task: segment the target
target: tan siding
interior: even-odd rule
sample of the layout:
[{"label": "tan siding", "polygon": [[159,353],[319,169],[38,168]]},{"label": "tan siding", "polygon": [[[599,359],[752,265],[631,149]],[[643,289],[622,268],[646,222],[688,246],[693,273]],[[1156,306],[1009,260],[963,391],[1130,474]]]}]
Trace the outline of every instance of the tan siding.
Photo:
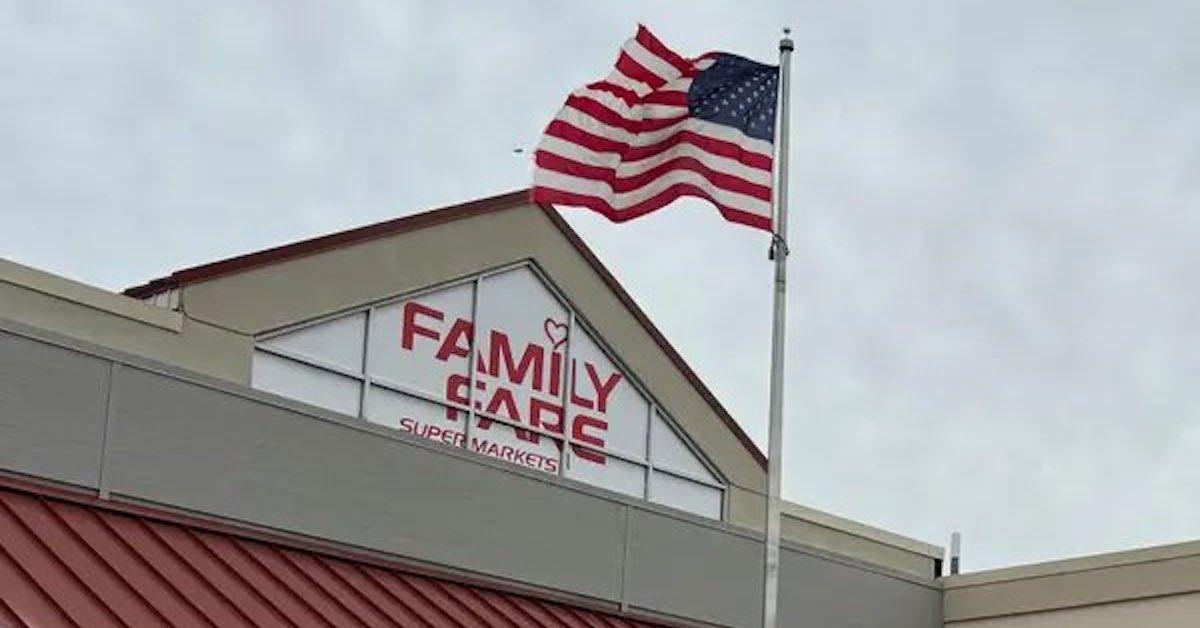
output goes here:
[{"label": "tan siding", "polygon": [[946,623],[947,628],[1194,628],[1200,625],[1200,594],[1188,594],[1159,598],[1137,600],[1086,607],[969,621],[950,621]]},{"label": "tan siding", "polygon": [[[1146,628],[1177,625],[1200,626],[1200,613],[1193,614],[1190,624],[1169,623],[1177,608],[1194,608],[1200,591],[1200,542],[1193,542],[954,576],[945,581],[944,615],[949,626],[975,627],[1026,626],[1138,626]],[[1110,623],[1112,617],[1137,617],[1138,621]]]},{"label": "tan siding", "polygon": [[[762,530],[764,470],[703,391],[631,309],[563,228],[541,208],[517,202],[512,207],[479,211],[451,219],[435,219],[445,212],[432,212],[407,219],[421,226],[382,234],[373,226],[367,239],[338,233],[320,240],[338,240],[337,245],[306,246],[304,253],[282,257],[270,251],[212,265],[226,270],[215,274],[182,270],[182,286],[169,289],[179,313],[75,283],[70,290],[105,306],[101,309],[77,304],[68,307],[24,289],[23,298],[31,299],[17,320],[248,385],[252,336],[526,259],[534,260],[624,363],[717,466],[729,484],[725,520],[748,529]],[[903,572],[930,577],[936,549],[911,542],[897,544],[887,533],[810,512],[810,516],[788,516],[784,537]],[[66,281],[46,274],[50,283]]]},{"label": "tan siding", "polygon": [[137,300],[0,260],[0,318],[35,327],[224,379],[244,383],[249,377],[251,338],[183,317],[178,313],[143,303]]}]

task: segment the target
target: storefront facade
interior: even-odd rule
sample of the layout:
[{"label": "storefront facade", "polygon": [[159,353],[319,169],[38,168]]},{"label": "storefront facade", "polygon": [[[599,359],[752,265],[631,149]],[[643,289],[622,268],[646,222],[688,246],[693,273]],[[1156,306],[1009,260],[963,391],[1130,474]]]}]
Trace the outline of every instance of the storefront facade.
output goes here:
[{"label": "storefront facade", "polygon": [[[156,574],[176,592],[182,586],[156,569],[149,544],[212,571],[194,587],[217,590],[245,625],[274,625],[285,603],[303,586],[340,609],[367,608],[354,618],[324,619],[333,625],[554,625],[527,619],[540,612],[567,625],[755,625],[759,624],[764,459],[729,414],[559,216],[517,193],[447,208],[189,269],[115,295],[7,262],[0,263],[0,465],[11,529],[50,553],[16,556],[0,542],[9,580],[27,593],[4,601],[14,625],[31,625],[53,606],[78,625],[79,601],[46,599],[55,577],[83,586],[77,597],[116,612],[134,562],[143,581]],[[938,628],[949,605],[938,547],[791,504],[785,515],[781,610],[786,626]],[[19,515],[38,512],[55,520],[99,520],[104,528],[83,527],[53,543]],[[88,557],[121,546],[80,573],[54,549],[65,542]],[[303,579],[231,557],[286,555]],[[139,602],[161,615],[172,595]],[[474,614],[450,603],[489,598]],[[420,592],[405,604],[387,586]],[[153,538],[118,531],[159,530]],[[270,609],[260,622],[252,608]]]}]

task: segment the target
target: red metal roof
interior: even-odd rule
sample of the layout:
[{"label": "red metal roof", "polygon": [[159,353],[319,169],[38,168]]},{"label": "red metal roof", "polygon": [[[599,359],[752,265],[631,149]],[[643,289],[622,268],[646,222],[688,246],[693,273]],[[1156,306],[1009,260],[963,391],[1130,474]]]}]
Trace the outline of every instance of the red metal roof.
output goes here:
[{"label": "red metal roof", "polygon": [[0,627],[93,627],[210,626],[222,628],[245,626],[357,626],[641,628],[652,624],[561,604],[412,573],[158,519],[115,512],[100,507],[0,487]]}]

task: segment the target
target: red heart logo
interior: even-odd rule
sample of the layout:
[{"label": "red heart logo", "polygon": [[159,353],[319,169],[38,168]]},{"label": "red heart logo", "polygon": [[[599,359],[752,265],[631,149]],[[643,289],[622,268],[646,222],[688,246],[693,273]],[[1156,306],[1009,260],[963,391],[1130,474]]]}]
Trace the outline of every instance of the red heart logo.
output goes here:
[{"label": "red heart logo", "polygon": [[545,334],[552,344],[552,351],[556,351],[562,344],[566,342],[568,333],[568,324],[559,322],[551,318],[547,318],[544,322],[543,327]]}]

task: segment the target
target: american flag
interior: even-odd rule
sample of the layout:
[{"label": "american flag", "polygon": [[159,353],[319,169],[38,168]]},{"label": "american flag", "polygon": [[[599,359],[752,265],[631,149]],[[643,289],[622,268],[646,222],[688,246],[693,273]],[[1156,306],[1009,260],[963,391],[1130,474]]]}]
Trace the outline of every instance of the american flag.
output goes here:
[{"label": "american flag", "polygon": [[602,80],[573,91],[562,108],[547,127],[535,153],[533,201],[590,208],[615,221],[625,221],[653,211],[682,196],[697,196],[712,202],[726,219],[770,231],[771,227],[772,163],[779,68],[725,53],[713,52],[687,60],[664,46],[646,27],[640,25],[636,34],[623,45],[613,71]]}]

